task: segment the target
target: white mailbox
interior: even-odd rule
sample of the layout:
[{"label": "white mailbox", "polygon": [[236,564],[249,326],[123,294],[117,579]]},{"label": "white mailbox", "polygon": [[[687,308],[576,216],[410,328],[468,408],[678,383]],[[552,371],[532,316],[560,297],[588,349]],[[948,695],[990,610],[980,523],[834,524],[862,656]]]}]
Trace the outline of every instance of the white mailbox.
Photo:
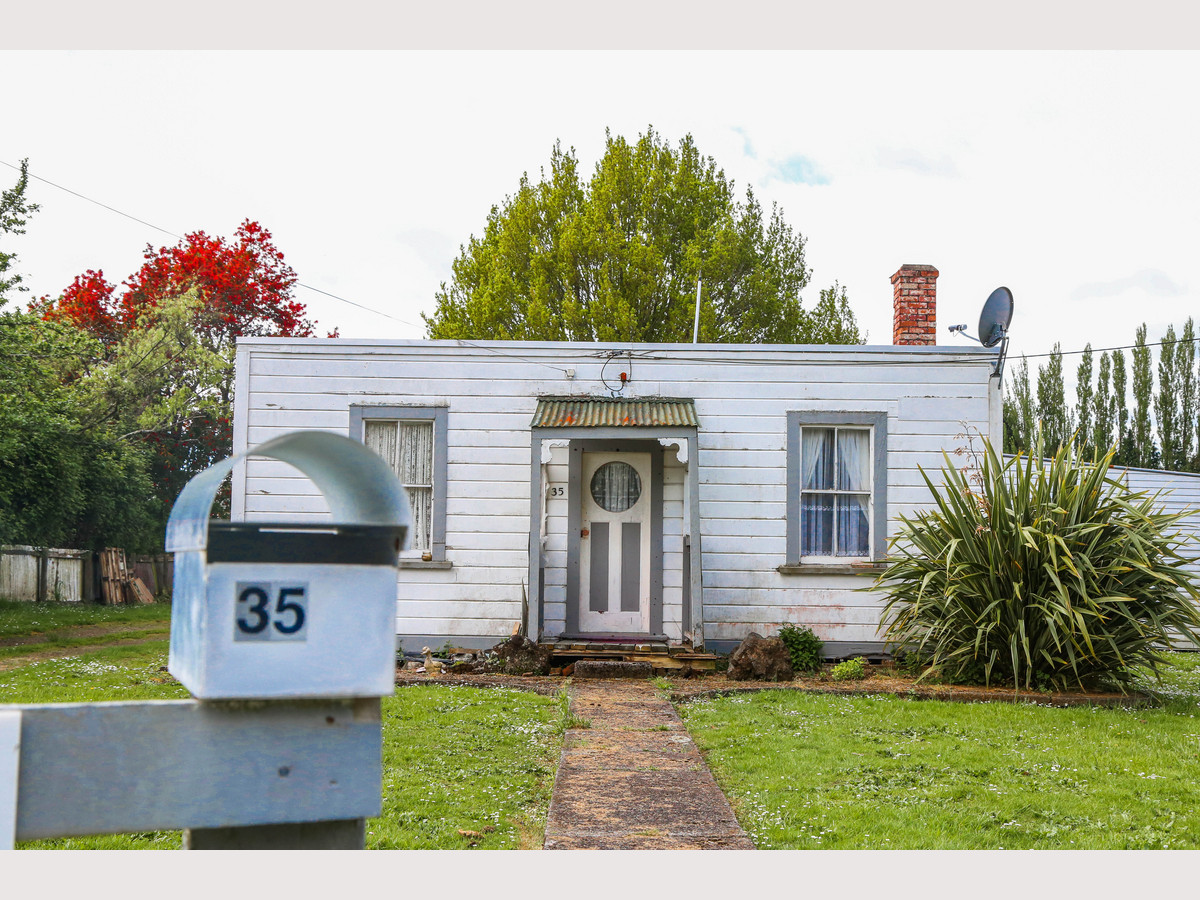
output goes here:
[{"label": "white mailbox", "polygon": [[[197,697],[204,700],[384,696],[393,692],[395,672],[395,621],[398,557],[410,531],[411,515],[406,493],[386,462],[359,443],[330,432],[309,431],[288,434],[217,464],[191,479],[176,501],[167,526],[166,549],[175,553],[169,671]],[[241,458],[261,455],[287,462],[310,478],[325,497],[335,520],[331,523],[241,522],[209,521],[211,505],[223,479]]]}]

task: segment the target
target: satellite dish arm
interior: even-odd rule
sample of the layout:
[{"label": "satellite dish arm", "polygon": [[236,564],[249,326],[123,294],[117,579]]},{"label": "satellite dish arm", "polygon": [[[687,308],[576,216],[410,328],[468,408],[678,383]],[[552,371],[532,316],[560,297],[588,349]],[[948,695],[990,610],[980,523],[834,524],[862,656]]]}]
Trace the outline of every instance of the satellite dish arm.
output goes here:
[{"label": "satellite dish arm", "polygon": [[1003,330],[997,358],[994,370],[991,377],[1002,379],[1004,364],[1006,360],[1009,343],[1009,337],[1007,331]]}]

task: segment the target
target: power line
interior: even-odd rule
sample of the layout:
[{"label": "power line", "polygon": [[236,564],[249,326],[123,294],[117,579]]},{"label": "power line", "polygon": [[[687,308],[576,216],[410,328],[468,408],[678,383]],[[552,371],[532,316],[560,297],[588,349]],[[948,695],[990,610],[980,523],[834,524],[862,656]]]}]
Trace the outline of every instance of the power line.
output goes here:
[{"label": "power line", "polygon": [[[184,240],[183,236],[127,213],[28,171],[28,176],[126,218],[179,240]],[[298,286],[354,307],[415,328],[423,327],[391,314],[356,302],[308,284],[297,281]],[[497,350],[465,339],[457,339],[461,344],[498,355],[547,367],[565,374],[566,369]],[[1140,346],[1151,347],[1162,346],[1166,340],[1139,345],[1135,344],[1103,348],[1092,348],[1091,352],[1110,352],[1115,350],[1134,349]],[[910,360],[906,361],[860,361],[855,365],[873,365],[924,364],[927,360]],[[720,357],[692,357],[696,362],[729,363],[734,361]],[[929,359],[930,363],[960,362],[978,358],[973,356],[956,359]],[[1051,353],[1021,354],[1024,359],[1048,358],[1056,354]],[[1086,349],[1061,351],[1060,356],[1080,355],[1090,351]],[[833,361],[813,361],[807,364],[830,365],[839,365],[844,363]],[[19,172],[20,167],[0,159],[0,163]],[[1187,339],[1179,338],[1172,343],[1183,343]],[[774,364],[766,361],[749,364]],[[744,365],[749,361],[739,361]]]},{"label": "power line", "polygon": [[[1108,352],[1120,349],[1136,349],[1140,347],[1152,347],[1161,346],[1167,343],[1175,344],[1193,342],[1200,338],[1194,337],[1189,339],[1178,338],[1170,342],[1165,341],[1151,342],[1143,344],[1135,344],[1104,348],[1085,348],[1080,350],[1060,351],[1058,356],[1079,355],[1089,352]],[[1037,354],[1020,354],[1022,358],[1042,358],[1054,356],[1054,352]]]},{"label": "power line", "polygon": [[[27,172],[28,176],[128,219],[179,240],[185,240],[183,236],[130,214],[30,172]],[[316,287],[297,281],[297,286],[307,289],[355,307],[393,320],[412,327],[422,327],[416,324],[387,313],[358,303]],[[19,171],[19,167],[0,159],[0,164]]]},{"label": "power line", "polygon": [[[30,172],[27,172],[28,176],[100,207],[181,241],[186,239],[182,236],[127,213]],[[298,286],[346,304],[415,328],[422,328],[420,325],[385,312],[367,306],[297,280]],[[567,369],[534,360],[530,360],[480,345],[460,338],[460,343],[501,356],[517,359],[546,367],[565,374]],[[0,163],[20,172],[20,167],[0,159]]]}]

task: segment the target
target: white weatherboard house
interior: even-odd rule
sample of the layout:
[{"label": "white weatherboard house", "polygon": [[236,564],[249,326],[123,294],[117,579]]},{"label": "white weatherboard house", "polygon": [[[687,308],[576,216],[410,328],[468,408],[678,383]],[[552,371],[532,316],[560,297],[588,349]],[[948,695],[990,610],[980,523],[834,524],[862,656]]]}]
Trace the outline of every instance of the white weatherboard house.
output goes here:
[{"label": "white weatherboard house", "polygon": [[[237,343],[234,450],[237,454],[290,430],[324,429],[360,439],[390,462],[410,494],[416,527],[398,579],[395,631],[408,651],[425,645],[490,646],[512,634],[518,622],[539,639],[659,642],[727,652],[752,631],[771,635],[784,623],[806,624],[827,642],[827,656],[879,650],[880,595],[861,591],[901,513],[911,513],[931,502],[917,466],[936,470],[963,441],[964,424],[1000,444],[1001,400],[994,368],[998,352],[973,345],[934,347],[936,269],[907,265],[894,275],[897,344],[884,346],[609,344],[250,338]],[[234,472],[234,519],[319,521],[330,516],[315,486],[284,463],[254,458]]]}]

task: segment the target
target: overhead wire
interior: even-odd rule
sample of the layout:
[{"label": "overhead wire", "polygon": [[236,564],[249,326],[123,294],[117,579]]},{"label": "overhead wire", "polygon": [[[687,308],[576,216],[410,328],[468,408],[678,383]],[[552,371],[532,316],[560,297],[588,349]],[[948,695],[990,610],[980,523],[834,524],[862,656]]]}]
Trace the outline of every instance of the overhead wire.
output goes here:
[{"label": "overhead wire", "polygon": [[[28,171],[28,177],[32,178],[176,239],[183,240],[182,236]],[[297,280],[297,286],[346,304],[414,328],[423,327],[415,323],[383,311],[367,306]],[[904,360],[856,361],[855,365],[903,365],[974,361],[978,359],[978,353],[956,359],[942,356],[929,359]],[[504,357],[542,366],[567,374],[568,369],[509,353],[468,340],[459,338],[457,343]],[[765,360],[736,360],[725,357],[712,356],[708,357],[690,356],[689,360],[716,364],[773,365],[777,363]],[[1169,343],[1183,343],[1187,339],[1177,338],[1174,342],[1161,341],[1101,348],[1089,348],[1095,353],[1159,346]],[[1026,359],[1046,358],[1054,356],[1054,352],[1033,354],[1015,354]],[[840,361],[805,360],[807,365],[843,365]],[[1080,355],[1090,351],[1086,348],[1076,350],[1060,351],[1059,356]],[[0,159],[0,163],[19,172],[20,167]],[[642,356],[638,358],[651,360],[654,356]],[[633,346],[631,342],[630,349],[631,361]]]},{"label": "overhead wire", "polygon": [[[183,236],[142,219],[33,173],[27,170],[28,177],[44,183],[145,226],[179,240],[185,240]],[[296,285],[334,300],[415,328],[423,327],[415,323],[391,314],[359,303],[297,280]],[[501,356],[516,359],[545,367],[566,374],[567,369],[535,360],[531,360],[481,345],[465,339],[458,339],[460,343]],[[0,163],[19,172],[20,167],[0,159]]]}]

